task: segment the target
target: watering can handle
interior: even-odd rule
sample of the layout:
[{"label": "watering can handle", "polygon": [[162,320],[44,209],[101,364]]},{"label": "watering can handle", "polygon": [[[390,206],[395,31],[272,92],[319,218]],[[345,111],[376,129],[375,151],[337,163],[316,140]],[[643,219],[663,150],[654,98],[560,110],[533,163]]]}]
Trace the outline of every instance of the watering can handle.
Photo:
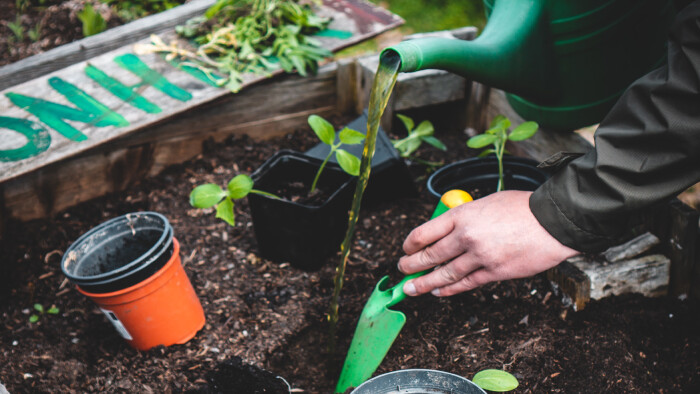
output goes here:
[{"label": "watering can handle", "polygon": [[[472,201],[472,197],[468,193],[458,189],[454,189],[443,194],[434,211],[431,220],[435,218],[450,209],[467,202]],[[386,306],[390,307],[399,303],[407,296],[403,291],[404,284],[410,280],[421,276],[429,272],[431,270],[425,270],[423,271],[407,275],[396,285],[389,289],[391,293],[391,299]]]}]

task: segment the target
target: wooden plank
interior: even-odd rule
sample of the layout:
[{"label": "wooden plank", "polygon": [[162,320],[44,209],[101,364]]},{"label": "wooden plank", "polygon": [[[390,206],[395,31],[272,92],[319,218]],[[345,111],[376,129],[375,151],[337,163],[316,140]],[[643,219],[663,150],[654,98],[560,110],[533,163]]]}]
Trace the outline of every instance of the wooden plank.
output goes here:
[{"label": "wooden plank", "polygon": [[612,263],[638,256],[660,243],[660,240],[654,235],[648,232],[647,232],[621,245],[611,247],[602,254],[607,261]]},{"label": "wooden plank", "polygon": [[0,68],[0,91],[14,86],[97,56],[121,47],[127,44],[147,38],[152,34],[160,34],[169,30],[195,16],[200,15],[208,8],[215,3],[215,0],[193,0],[188,3],[160,13],[136,20],[127,24],[110,29],[106,31],[50,50],[5,66]]},{"label": "wooden plank", "polygon": [[557,266],[545,272],[547,279],[556,284],[563,293],[571,299],[574,310],[578,311],[583,309],[590,299],[590,293],[591,285],[590,278],[582,271],[569,261],[564,261]]},{"label": "wooden plank", "polygon": [[132,135],[123,136],[76,156],[48,166],[5,183],[3,196],[6,208],[16,219],[27,220],[50,216],[80,202],[124,189],[145,176],[155,175],[170,165],[182,162],[202,152],[202,143],[206,140],[220,141],[233,134],[247,134],[255,138],[265,138],[288,133],[305,126],[309,114],[328,116],[335,111],[337,66],[332,63],[321,68],[316,76],[305,78],[293,75],[261,83],[235,95],[227,95],[197,108],[196,113],[188,112],[175,116]]},{"label": "wooden plank", "polygon": [[695,266],[700,264],[698,261],[697,244],[698,224],[700,213],[681,202],[680,200],[675,199],[670,202],[670,219],[671,219],[668,255],[671,261],[671,269],[669,289],[670,293],[675,296],[689,295]]},{"label": "wooden plank", "polygon": [[588,276],[590,280],[590,299],[600,299],[608,296],[629,293],[638,293],[650,297],[665,295],[668,289],[669,277],[671,262],[667,257],[659,254],[654,254],[635,259],[619,261],[615,263],[605,264],[587,259],[576,259],[571,263]]},{"label": "wooden plank", "polygon": [[[32,138],[47,133],[50,138],[39,139],[29,158],[14,158],[6,156],[0,164],[0,182],[4,182],[50,164],[81,153],[117,138],[154,125],[168,118],[231,94],[227,90],[211,86],[174,67],[155,54],[134,56],[132,45],[128,45],[91,59],[89,63],[79,63],[5,90],[0,98],[0,115],[16,120],[32,122]],[[401,19],[382,9],[360,0],[326,0],[318,14],[334,19],[328,28],[353,33],[350,38],[319,37],[325,47],[336,50],[361,41],[403,23]],[[126,102],[106,92],[102,86],[86,75],[87,68],[96,69],[128,86],[141,85],[133,90],[132,97],[138,94],[161,110],[158,114],[134,108],[136,101]],[[16,130],[3,127],[0,131],[0,152],[31,146],[25,136]],[[45,110],[51,105],[55,106],[49,115],[55,115],[59,111],[67,112],[63,117],[84,120],[88,123],[67,122],[62,125],[63,129],[57,131],[56,118],[49,129],[36,120],[37,111]],[[149,73],[147,83],[133,73],[116,64],[116,59],[130,59],[131,64],[140,60],[157,74]],[[67,99],[84,100],[99,97],[99,103],[92,103],[91,114],[86,111],[91,107],[83,103],[78,110]],[[244,85],[250,85],[266,80],[266,76],[246,75]],[[158,82],[154,77],[162,77],[171,84],[160,91],[150,86]],[[43,103],[36,104],[35,97],[59,104]],[[44,112],[43,122],[47,123],[48,116]],[[166,42],[175,37],[173,32],[171,37],[165,37]],[[102,111],[94,109],[101,105]]]}]

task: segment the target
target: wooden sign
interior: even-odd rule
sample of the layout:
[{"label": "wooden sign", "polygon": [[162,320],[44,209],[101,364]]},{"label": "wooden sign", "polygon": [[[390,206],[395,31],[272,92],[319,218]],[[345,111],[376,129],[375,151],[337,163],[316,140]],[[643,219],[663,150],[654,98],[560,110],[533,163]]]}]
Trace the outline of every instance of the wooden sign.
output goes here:
[{"label": "wooden sign", "polygon": [[[165,119],[192,109],[232,93],[218,86],[210,79],[195,70],[178,67],[165,60],[160,54],[137,54],[132,43],[120,48],[12,87],[0,92],[0,183],[16,178],[40,168],[86,151],[112,140],[161,122]],[[324,47],[334,51],[354,44],[397,26],[404,22],[398,17],[369,3],[359,0],[325,0],[318,14],[333,18],[329,28],[316,37]],[[249,74],[244,77],[244,87],[265,80],[267,76]],[[177,38],[172,31],[161,36],[165,43]],[[136,44],[147,44],[151,39],[145,39]],[[280,69],[271,73],[278,74]]]}]

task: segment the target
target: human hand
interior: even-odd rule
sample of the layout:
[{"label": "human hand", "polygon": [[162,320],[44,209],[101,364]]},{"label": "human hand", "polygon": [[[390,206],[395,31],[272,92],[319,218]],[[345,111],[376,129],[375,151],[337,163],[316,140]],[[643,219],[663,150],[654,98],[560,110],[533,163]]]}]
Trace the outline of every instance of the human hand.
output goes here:
[{"label": "human hand", "polygon": [[456,207],[413,230],[406,239],[403,246],[406,255],[399,260],[398,267],[402,273],[409,274],[436,267],[432,272],[407,282],[403,289],[407,295],[414,296],[430,292],[437,296],[448,296],[473,289],[491,282],[532,276],[555,266],[564,260],[580,253],[560,243],[541,226],[530,210],[529,203],[531,192],[517,191],[503,191]]}]

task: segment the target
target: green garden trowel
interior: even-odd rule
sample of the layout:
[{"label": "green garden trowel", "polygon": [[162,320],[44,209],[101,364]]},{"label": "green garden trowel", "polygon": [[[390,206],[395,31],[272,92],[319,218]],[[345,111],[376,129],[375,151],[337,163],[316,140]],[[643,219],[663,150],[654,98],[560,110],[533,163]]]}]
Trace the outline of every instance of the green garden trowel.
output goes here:
[{"label": "green garden trowel", "polygon": [[[409,275],[393,287],[389,287],[388,283],[389,277],[385,276],[379,281],[367,302],[362,312],[341,373],[335,392],[342,393],[351,387],[356,387],[372,376],[384,358],[406,322],[406,317],[404,313],[389,309],[403,300],[406,296],[402,289],[405,283],[428,272],[427,270]],[[469,194],[460,190],[452,190],[443,194],[431,218],[435,218],[448,210],[461,204],[473,200]]]}]

